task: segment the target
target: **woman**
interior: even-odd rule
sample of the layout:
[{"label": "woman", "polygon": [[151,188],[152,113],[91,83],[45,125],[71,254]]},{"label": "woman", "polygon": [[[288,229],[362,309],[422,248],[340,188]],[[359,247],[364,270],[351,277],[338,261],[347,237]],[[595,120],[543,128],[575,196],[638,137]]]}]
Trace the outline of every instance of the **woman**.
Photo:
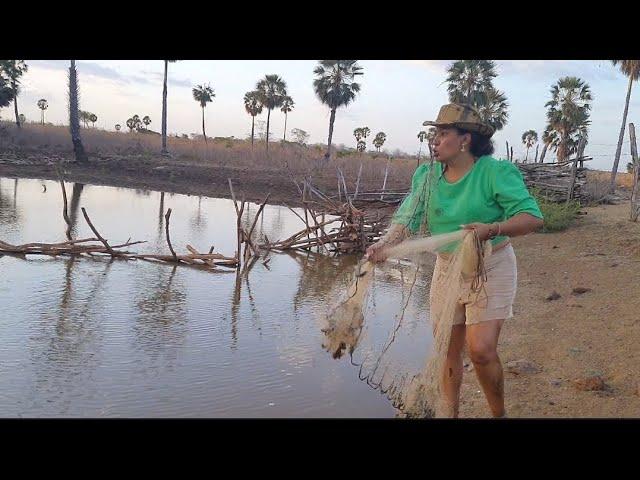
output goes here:
[{"label": "woman", "polygon": [[[543,218],[535,199],[529,194],[517,167],[507,161],[499,161],[490,156],[494,151],[491,139],[495,129],[483,122],[471,106],[459,104],[449,104],[442,107],[436,121],[427,121],[422,124],[436,126],[436,133],[433,143],[433,172],[429,164],[422,164],[414,173],[411,192],[394,215],[389,231],[382,239],[367,250],[367,258],[375,262],[383,261],[386,257],[384,248],[397,243],[410,234],[426,228],[434,235],[451,232],[461,228],[474,229],[481,241],[491,240],[493,254],[485,261],[486,279],[482,296],[468,295],[458,300],[445,371],[444,393],[451,406],[454,418],[458,416],[460,390],[463,372],[462,354],[465,342],[476,373],[494,417],[505,417],[503,370],[497,352],[499,334],[505,320],[513,316],[512,307],[516,291],[517,277],[516,256],[508,238],[530,233],[543,225]],[[446,272],[448,258],[446,252],[438,254],[431,286],[430,309],[437,312],[438,302],[446,293],[441,286]]]}]

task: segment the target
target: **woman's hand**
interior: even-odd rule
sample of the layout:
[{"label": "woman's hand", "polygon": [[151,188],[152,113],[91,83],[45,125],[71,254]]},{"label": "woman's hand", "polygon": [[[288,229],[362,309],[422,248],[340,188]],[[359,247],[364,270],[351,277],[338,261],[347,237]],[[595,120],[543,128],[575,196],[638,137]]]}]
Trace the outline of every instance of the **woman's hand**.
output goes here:
[{"label": "woman's hand", "polygon": [[374,263],[380,263],[386,260],[387,256],[385,253],[385,247],[387,246],[386,242],[380,242],[375,243],[367,248],[364,258]]},{"label": "woman's hand", "polygon": [[478,237],[480,241],[484,241],[488,240],[491,233],[492,225],[495,233],[496,228],[495,224],[475,223],[469,223],[471,224],[462,225],[463,229],[468,230],[476,230]]}]

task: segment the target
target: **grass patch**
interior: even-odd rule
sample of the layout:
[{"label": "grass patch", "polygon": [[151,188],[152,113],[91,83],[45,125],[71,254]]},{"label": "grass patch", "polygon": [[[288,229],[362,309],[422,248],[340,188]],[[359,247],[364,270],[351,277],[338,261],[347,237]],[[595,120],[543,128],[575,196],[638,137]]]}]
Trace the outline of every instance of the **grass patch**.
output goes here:
[{"label": "grass patch", "polygon": [[575,200],[559,203],[550,201],[537,190],[531,188],[531,193],[536,200],[544,218],[544,225],[539,231],[543,233],[557,232],[565,230],[573,224],[581,207],[579,202]]}]

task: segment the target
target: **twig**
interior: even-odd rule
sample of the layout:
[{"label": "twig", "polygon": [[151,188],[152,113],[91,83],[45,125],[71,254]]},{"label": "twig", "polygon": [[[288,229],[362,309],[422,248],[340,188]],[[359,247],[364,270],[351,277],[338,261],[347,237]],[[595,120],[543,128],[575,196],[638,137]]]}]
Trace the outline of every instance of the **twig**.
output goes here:
[{"label": "twig", "polygon": [[107,250],[110,254],[115,256],[120,254],[112,249],[107,242],[99,233],[93,225],[90,220],[86,211],[84,207],[81,207],[82,212],[85,219],[89,226],[96,236],[103,244]]},{"label": "twig", "polygon": [[165,216],[165,223],[166,239],[170,250],[172,254],[173,258],[176,263],[179,262],[179,261],[173,248],[170,240],[169,229],[169,223],[172,210],[173,209],[169,208],[166,213]]}]

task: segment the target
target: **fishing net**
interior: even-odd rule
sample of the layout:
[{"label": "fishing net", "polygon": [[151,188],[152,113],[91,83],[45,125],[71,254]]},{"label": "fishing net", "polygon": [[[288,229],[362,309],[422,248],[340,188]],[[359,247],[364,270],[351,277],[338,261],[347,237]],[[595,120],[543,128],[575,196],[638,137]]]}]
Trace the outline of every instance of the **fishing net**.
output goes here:
[{"label": "fishing net", "polygon": [[[356,266],[347,289],[339,293],[338,300],[322,318],[324,338],[323,346],[335,359],[347,355],[351,364],[358,368],[359,378],[384,394],[403,415],[409,417],[450,417],[453,409],[443,392],[443,380],[447,374],[446,362],[456,309],[461,298],[483,294],[485,276],[484,263],[491,253],[491,242],[480,242],[474,230],[462,230],[440,235],[430,236],[425,233],[427,205],[432,177],[428,175],[408,214],[407,201],[398,210],[394,218],[404,222],[393,224],[382,240],[388,260],[377,265],[363,258]],[[433,282],[438,282],[433,304],[428,301]],[[412,224],[418,229],[417,235],[410,235],[407,226]],[[437,254],[441,257],[435,279],[434,270]]]}]

